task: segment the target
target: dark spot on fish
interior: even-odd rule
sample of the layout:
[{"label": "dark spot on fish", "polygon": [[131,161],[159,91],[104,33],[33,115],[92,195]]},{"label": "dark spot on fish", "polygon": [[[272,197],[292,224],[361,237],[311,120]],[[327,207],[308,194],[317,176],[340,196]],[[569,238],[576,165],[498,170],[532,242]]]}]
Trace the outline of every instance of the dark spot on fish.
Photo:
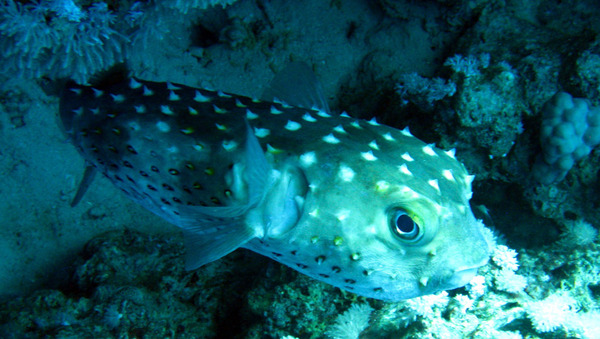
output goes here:
[{"label": "dark spot on fish", "polygon": [[310,266],[304,265],[306,264],[296,263],[296,266],[302,269],[306,269]]},{"label": "dark spot on fish", "polygon": [[149,175],[145,172],[142,170],[140,170],[139,173],[142,177],[148,177]]},{"label": "dark spot on fish", "polygon": [[118,150],[112,145],[110,145],[106,148],[110,151],[116,154],[118,154]]},{"label": "dark spot on fish", "polygon": [[220,205],[222,204],[220,200],[216,197],[211,197],[210,200],[216,205]]},{"label": "dark spot on fish", "polygon": [[88,133],[89,132],[85,129],[83,129],[80,131],[80,135],[84,137],[87,137]]},{"label": "dark spot on fish", "polygon": [[295,256],[297,253],[297,251],[295,250],[290,252],[292,256],[293,254]]},{"label": "dark spot on fish", "polygon": [[179,198],[175,197],[172,197],[172,200],[177,203],[182,204],[182,202]]},{"label": "dark spot on fish", "polygon": [[123,161],[123,165],[128,168],[133,168],[133,167],[130,162],[127,161]]},{"label": "dark spot on fish", "polygon": [[158,173],[159,171],[159,169],[155,166],[151,166],[151,171]]},{"label": "dark spot on fish", "polygon": [[341,272],[341,268],[337,266],[333,266],[332,269],[332,270],[334,273],[338,273]]},{"label": "dark spot on fish", "polygon": [[151,185],[149,184],[148,183],[147,188],[153,191],[157,191],[157,189]]},{"label": "dark spot on fish", "polygon": [[202,190],[203,188],[203,187],[200,183],[196,182],[193,183],[193,188],[198,190]]},{"label": "dark spot on fish", "polygon": [[201,206],[207,207],[209,205],[207,203],[203,201],[199,201],[198,205],[199,204]]},{"label": "dark spot on fish", "polygon": [[318,275],[324,278],[329,278],[330,276],[326,274],[321,274],[323,273],[320,274]]},{"label": "dark spot on fish", "polygon": [[131,177],[127,175],[126,177],[130,182],[135,183],[135,180],[131,178]]},{"label": "dark spot on fish", "polygon": [[356,280],[352,279],[345,279],[344,282],[350,284],[355,284],[356,282]]},{"label": "dark spot on fish", "polygon": [[138,154],[138,152],[133,148],[134,147],[130,145],[126,145],[128,146],[126,147],[129,152],[133,154]]},{"label": "dark spot on fish", "polygon": [[233,168],[234,164],[232,163],[231,162],[228,166],[228,169],[231,170]]},{"label": "dark spot on fish", "polygon": [[123,182],[123,181],[119,176],[115,174],[114,177],[116,180]]},{"label": "dark spot on fish", "polygon": [[162,187],[165,189],[169,191],[173,191],[173,188],[169,185],[165,183],[164,184],[163,182]]},{"label": "dark spot on fish", "polygon": [[382,292],[383,290],[383,288],[381,287],[376,287],[378,288],[374,288],[373,291],[376,292]]},{"label": "dark spot on fish", "polygon": [[98,149],[95,145],[91,145],[90,148],[91,151],[95,153],[98,153],[99,151]]},{"label": "dark spot on fish", "polygon": [[206,173],[204,174],[211,176],[209,175],[214,175],[215,171],[213,168],[209,167],[207,167],[204,172]]},{"label": "dark spot on fish", "polygon": [[118,165],[114,163],[110,163],[109,166],[110,167],[115,170],[118,170],[119,168],[119,166]]},{"label": "dark spot on fish", "polygon": [[363,272],[362,272],[364,276],[369,276],[371,272],[367,270],[363,270]]},{"label": "dark spot on fish", "polygon": [[273,255],[277,257],[281,257],[283,255],[281,254],[276,252],[272,252]]},{"label": "dark spot on fish", "polygon": [[195,166],[192,163],[188,162],[185,165],[185,167],[191,170],[195,170]]},{"label": "dark spot on fish", "polygon": [[353,290],[355,289],[351,286],[344,286],[345,289],[349,290]]},{"label": "dark spot on fish", "polygon": [[176,211],[171,211],[174,213],[172,214],[179,215],[180,215],[180,213]]},{"label": "dark spot on fish", "polygon": [[191,194],[192,194],[192,192],[189,188],[185,187],[182,188],[186,193]]},{"label": "dark spot on fish", "polygon": [[102,165],[106,165],[105,164],[104,160],[103,160],[99,158],[97,160],[98,164]]},{"label": "dark spot on fish", "polygon": [[162,202],[167,205],[171,205],[171,204],[167,199],[163,198],[161,198],[161,202]]},{"label": "dark spot on fish", "polygon": [[169,174],[174,175],[179,175],[180,172],[176,169],[171,168],[171,169],[168,170]]},{"label": "dark spot on fish", "polygon": [[316,256],[315,260],[319,265],[323,263],[325,261],[326,257],[323,255],[321,255],[317,257]]}]

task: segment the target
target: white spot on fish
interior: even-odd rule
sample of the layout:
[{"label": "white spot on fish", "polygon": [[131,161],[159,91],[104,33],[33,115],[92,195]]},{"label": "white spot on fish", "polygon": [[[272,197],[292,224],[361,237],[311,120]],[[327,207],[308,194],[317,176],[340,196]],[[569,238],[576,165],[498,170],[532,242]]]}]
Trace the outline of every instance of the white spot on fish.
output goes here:
[{"label": "white spot on fish", "polygon": [[406,175],[412,176],[413,175],[411,171],[408,168],[406,164],[402,164],[402,165],[398,167],[401,173],[402,173]]},{"label": "white spot on fish", "polygon": [[223,131],[224,131],[228,128],[225,125],[216,123],[215,124],[218,130]]},{"label": "white spot on fish", "polygon": [[450,157],[454,159],[455,159],[455,149],[453,149],[443,152]]},{"label": "white spot on fish", "polygon": [[361,127],[360,124],[358,121],[354,121],[350,123],[350,125],[358,129],[362,129],[362,125]]},{"label": "white spot on fish", "polygon": [[80,88],[70,88],[71,91],[78,95],[81,95],[82,91],[82,89]]},{"label": "white spot on fish", "polygon": [[80,116],[82,115],[84,111],[83,107],[80,107],[77,109],[72,110],[72,111],[75,115]]},{"label": "white spot on fish", "polygon": [[151,96],[155,93],[153,91],[146,86],[144,84],[143,89],[143,96]]},{"label": "white spot on fish", "polygon": [[411,162],[415,160],[406,152],[407,153],[402,154],[401,157],[403,159],[406,161]]},{"label": "white spot on fish", "polygon": [[395,140],[389,132],[384,134],[383,133],[383,138],[388,141],[395,141]]},{"label": "white spot on fish", "polygon": [[165,114],[166,115],[174,115],[174,113],[169,106],[165,105],[161,105],[160,107],[161,113]]},{"label": "white spot on fish", "polygon": [[98,107],[96,108],[90,108],[90,112],[94,115],[98,115],[100,112],[100,108]]},{"label": "white spot on fish", "polygon": [[240,101],[240,100],[236,98],[235,102],[236,106],[237,107],[242,108],[246,108],[247,106]]},{"label": "white spot on fish", "polygon": [[382,193],[387,191],[388,190],[390,186],[388,182],[381,180],[382,181],[378,181],[375,186],[375,190]]},{"label": "white spot on fish", "polygon": [[339,125],[335,127],[332,129],[336,132],[341,133],[346,133],[346,132],[343,127],[342,125]]},{"label": "white spot on fish", "polygon": [[309,114],[307,113],[305,113],[302,118],[304,120],[308,122],[315,122],[318,120],[316,119]]},{"label": "white spot on fish", "polygon": [[465,178],[465,182],[468,187],[470,187],[475,178],[475,175],[466,175]]},{"label": "white spot on fish", "polygon": [[132,89],[137,89],[141,87],[142,85],[141,83],[137,81],[133,78],[130,79],[129,87]]},{"label": "white spot on fish", "polygon": [[338,175],[343,181],[350,182],[352,181],[355,175],[355,173],[351,168],[344,165],[341,165],[339,170]]},{"label": "white spot on fish", "polygon": [[317,113],[320,117],[327,118],[331,117],[331,115],[326,112],[322,110],[318,110]]},{"label": "white spot on fish", "polygon": [[177,90],[181,89],[181,88],[169,82],[167,82],[166,85],[168,90]]},{"label": "white spot on fish", "polygon": [[311,217],[316,217],[314,218],[318,217],[318,209],[316,209],[308,213]]},{"label": "white spot on fish", "polygon": [[335,214],[336,218],[340,221],[343,221],[349,217],[350,213],[350,211],[348,210],[340,210]]},{"label": "white spot on fish", "polygon": [[432,145],[427,145],[423,147],[422,150],[424,153],[430,156],[437,156],[437,154],[433,148]]},{"label": "white spot on fish", "polygon": [[198,115],[199,112],[194,108],[190,106],[188,106],[188,111],[190,115]]},{"label": "white spot on fish", "polygon": [[282,113],[284,112],[280,110],[273,106],[271,106],[270,111],[271,114],[277,115]]},{"label": "white spot on fish", "polygon": [[227,112],[227,110],[219,107],[215,105],[213,105],[213,109],[215,113],[220,114],[228,113]]},{"label": "white spot on fish", "polygon": [[377,126],[381,125],[377,122],[375,117],[367,121],[370,125]]},{"label": "white spot on fish", "polygon": [[374,140],[369,143],[369,147],[370,147],[375,150],[379,150],[379,146],[377,144],[375,140]]},{"label": "white spot on fish", "polygon": [[283,151],[279,149],[274,147],[269,144],[267,144],[267,152],[274,154],[277,154],[282,152]]},{"label": "white spot on fish", "polygon": [[349,118],[351,118],[348,114],[347,112],[343,111],[340,115],[340,117]]},{"label": "white spot on fish", "polygon": [[163,121],[158,121],[156,124],[156,126],[160,132],[167,133],[171,130],[170,125],[167,123]]},{"label": "white spot on fish", "polygon": [[440,192],[439,184],[437,179],[431,179],[433,180],[429,180],[427,183],[439,192]]},{"label": "white spot on fish", "polygon": [[411,137],[413,137],[413,136],[410,131],[408,127],[406,127],[400,131],[403,135]]},{"label": "white spot on fish", "polygon": [[408,198],[415,198],[415,199],[420,197],[420,195],[409,187],[407,186],[401,186],[400,188],[400,192],[405,195],[408,195]]},{"label": "white spot on fish", "polygon": [[233,140],[226,140],[222,142],[222,146],[226,151],[230,151],[234,150],[237,146],[239,144]]},{"label": "white spot on fish", "polygon": [[288,121],[284,128],[290,131],[296,131],[302,127],[300,123],[294,121],[288,120]]},{"label": "white spot on fish", "polygon": [[361,155],[365,160],[369,161],[373,161],[377,160],[377,157],[371,152],[373,151],[370,151],[366,152],[361,152]]},{"label": "white spot on fish", "polygon": [[203,103],[208,102],[211,100],[210,97],[204,96],[200,91],[196,90],[195,92],[194,101]]},{"label": "white spot on fish", "polygon": [[259,116],[248,109],[246,111],[246,115],[247,119],[252,120],[258,118]]},{"label": "white spot on fish", "polygon": [[193,148],[197,151],[201,151],[205,148],[204,147],[202,144],[198,143],[197,143],[193,145]]},{"label": "white spot on fish", "polygon": [[173,145],[174,146],[169,147],[166,149],[168,153],[178,153],[179,151],[178,147]]},{"label": "white spot on fish", "polygon": [[315,152],[308,152],[306,153],[301,155],[299,159],[300,159],[300,162],[303,167],[308,167],[312,165],[317,162]]},{"label": "white spot on fish", "polygon": [[104,91],[96,89],[97,88],[92,88],[93,92],[94,92],[94,96],[97,98],[101,97],[104,93]]},{"label": "white spot on fish", "polygon": [[173,91],[170,91],[168,99],[170,101],[178,101],[182,98],[180,96]]},{"label": "white spot on fish", "polygon": [[329,134],[322,138],[322,140],[330,144],[337,144],[341,141],[332,134]]},{"label": "white spot on fish", "polygon": [[222,98],[231,98],[231,95],[225,93],[219,90],[217,93],[218,96]]},{"label": "white spot on fish", "polygon": [[255,133],[256,137],[263,138],[269,135],[270,134],[270,130],[265,128],[254,128]]},{"label": "white spot on fish", "polygon": [[142,114],[146,112],[146,107],[143,105],[135,105],[134,108],[136,112],[137,113]]},{"label": "white spot on fish", "polygon": [[451,170],[450,170],[447,169],[442,171],[442,175],[448,180],[451,181],[455,181],[455,179],[453,175]]}]

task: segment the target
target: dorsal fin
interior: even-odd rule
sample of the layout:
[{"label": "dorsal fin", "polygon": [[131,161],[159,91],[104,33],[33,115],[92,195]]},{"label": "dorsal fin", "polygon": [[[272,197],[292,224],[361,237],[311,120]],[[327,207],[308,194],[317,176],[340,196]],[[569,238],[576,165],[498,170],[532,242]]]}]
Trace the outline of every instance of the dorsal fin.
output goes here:
[{"label": "dorsal fin", "polygon": [[278,100],[293,106],[309,109],[316,108],[330,113],[329,108],[322,91],[321,85],[310,67],[305,62],[292,62],[276,75],[264,92],[262,98],[265,101],[273,101]]}]

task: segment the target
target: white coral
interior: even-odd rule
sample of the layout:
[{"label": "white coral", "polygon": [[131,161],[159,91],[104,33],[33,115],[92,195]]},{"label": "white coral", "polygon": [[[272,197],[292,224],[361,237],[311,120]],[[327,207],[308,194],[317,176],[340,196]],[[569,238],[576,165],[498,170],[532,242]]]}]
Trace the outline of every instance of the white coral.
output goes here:
[{"label": "white coral", "polygon": [[361,304],[354,304],[346,311],[342,314],[338,316],[333,326],[326,333],[330,338],[339,339],[355,339],[359,337],[360,333],[366,329],[369,323],[370,314],[373,310],[366,302]]}]

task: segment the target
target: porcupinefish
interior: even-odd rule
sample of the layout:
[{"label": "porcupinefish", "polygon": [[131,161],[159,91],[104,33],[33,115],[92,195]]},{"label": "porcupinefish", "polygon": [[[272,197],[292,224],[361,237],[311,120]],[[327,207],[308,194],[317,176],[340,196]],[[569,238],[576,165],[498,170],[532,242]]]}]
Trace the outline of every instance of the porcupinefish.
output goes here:
[{"label": "porcupinefish", "polygon": [[132,78],[108,85],[93,87],[71,83],[66,86],[60,101],[60,115],[67,134],[87,162],[86,181],[98,170],[135,202],[183,229],[186,246],[186,268],[193,269],[218,259],[241,246],[271,258],[313,278],[366,297],[396,301],[460,287],[468,283],[479,267],[487,263],[491,246],[484,225],[474,217],[469,205],[472,178],[451,151],[443,151],[412,136],[408,129],[399,130],[378,123],[330,113],[306,64],[291,64],[269,87],[271,102],[233,94],[190,87],[181,84],[153,82]]}]

